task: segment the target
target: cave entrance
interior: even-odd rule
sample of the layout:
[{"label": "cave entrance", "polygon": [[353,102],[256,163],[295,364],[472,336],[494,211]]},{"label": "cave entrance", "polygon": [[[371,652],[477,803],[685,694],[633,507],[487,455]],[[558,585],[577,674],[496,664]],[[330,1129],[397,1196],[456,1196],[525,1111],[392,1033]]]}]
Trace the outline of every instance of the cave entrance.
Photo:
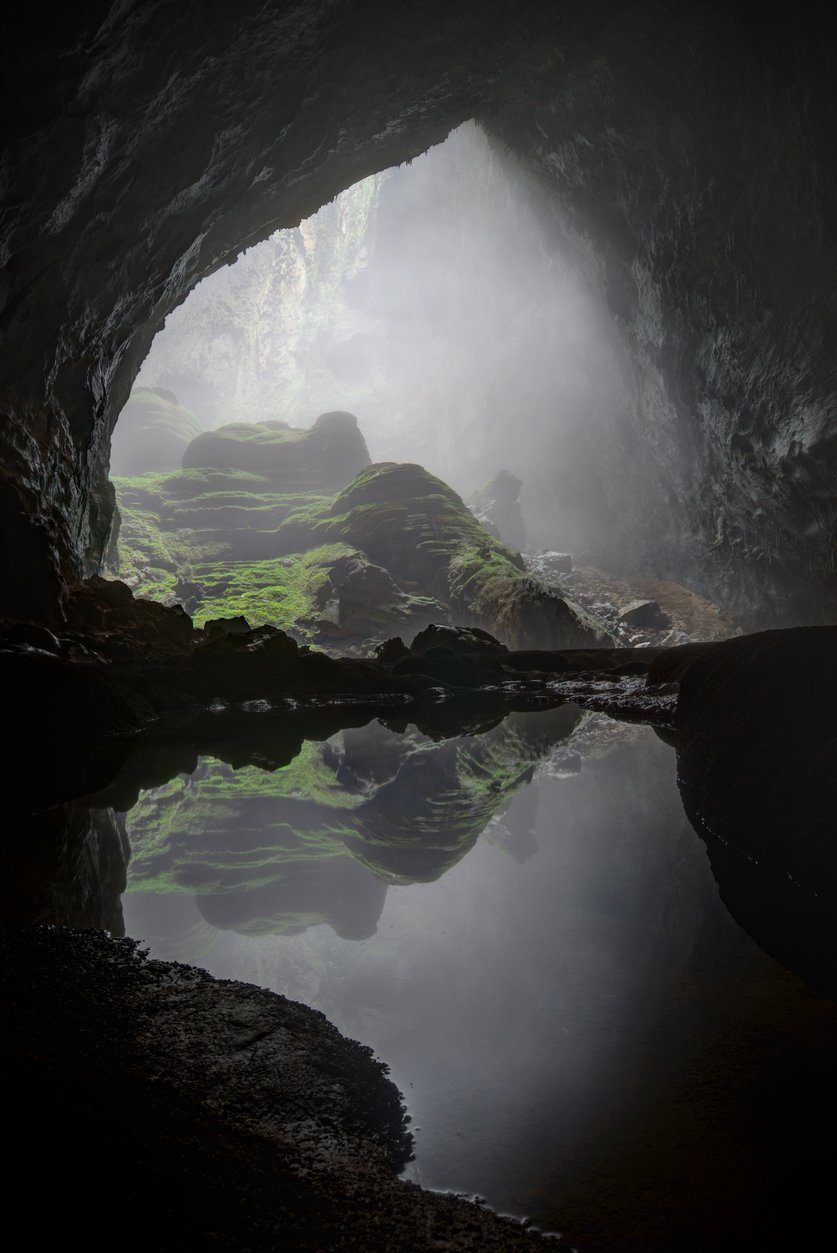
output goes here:
[{"label": "cave entrance", "polygon": [[[618,505],[609,489],[622,478],[626,382],[611,322],[569,250],[564,223],[534,177],[473,122],[410,163],[372,176],[346,190],[295,229],[280,231],[198,285],[157,335],[114,433],[112,467],[123,524],[113,572],[141,595],[182,604],[197,622],[243,616],[251,626],[272,621],[307,643],[338,647],[413,630],[440,618],[477,622],[519,647],[557,647],[589,640],[499,620],[497,603],[484,604],[485,572],[474,578],[473,565],[495,561],[473,534],[467,538],[471,558],[456,579],[414,556],[432,541],[415,542],[401,514],[384,523],[389,543],[361,528],[339,533],[327,521],[328,499],[369,462],[417,464],[468,503],[493,539],[505,542],[517,559],[516,578],[525,569],[557,590],[590,629],[624,644],[671,624],[665,618],[621,625],[617,616],[632,600],[631,589],[606,603],[598,586],[573,587],[573,568],[618,550]],[[427,479],[403,474],[388,480],[397,497],[433,495]],[[284,458],[281,484],[263,478],[272,457]],[[392,536],[400,527],[411,559],[394,550]],[[326,424],[331,452],[313,454]],[[561,554],[533,566],[530,556]]]}]

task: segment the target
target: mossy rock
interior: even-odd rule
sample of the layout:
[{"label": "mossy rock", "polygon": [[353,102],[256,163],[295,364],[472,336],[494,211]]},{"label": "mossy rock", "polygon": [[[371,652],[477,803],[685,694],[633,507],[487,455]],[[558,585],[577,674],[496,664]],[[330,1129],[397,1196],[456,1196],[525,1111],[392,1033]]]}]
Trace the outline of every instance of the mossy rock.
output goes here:
[{"label": "mossy rock", "polygon": [[165,471],[179,468],[185,448],[202,432],[202,424],[194,413],[180,405],[172,392],[161,389],[139,387],[134,389],[120,415],[112,437],[111,454],[111,473],[115,475],[140,475],[147,471]]},{"label": "mossy rock", "polygon": [[281,421],[231,424],[199,436],[183,451],[183,468],[209,467],[224,470],[244,470],[267,478],[274,484],[298,491],[302,489],[333,491],[347,484],[370,460],[367,447],[354,416],[341,410],[320,415],[310,430],[294,428]]},{"label": "mossy rock", "polygon": [[[416,464],[369,464],[336,496],[319,485],[302,490],[299,484],[271,478],[263,431],[272,431],[276,448],[301,447],[309,434],[277,424],[225,428],[211,438],[238,431],[228,448],[256,450],[260,473],[240,466],[192,466],[172,474],[153,473],[114,480],[123,521],[117,572],[139,596],[182,602],[199,626],[209,619],[243,615],[252,626],[271,623],[301,640],[340,650],[350,641],[413,634],[434,621],[484,628],[514,648],[591,647],[608,640],[581,612],[526,572],[521,556],[488,533],[451,487]],[[326,431],[345,427],[341,415],[326,415],[317,423]]]},{"label": "mossy rock", "polygon": [[331,508],[330,534],[362,550],[371,560],[387,569],[403,589],[416,589],[445,603],[454,622],[484,628],[513,648],[593,647],[610,642],[607,633],[526,572],[521,556],[488,533],[451,487],[416,464],[380,463],[367,467],[337,496]]}]

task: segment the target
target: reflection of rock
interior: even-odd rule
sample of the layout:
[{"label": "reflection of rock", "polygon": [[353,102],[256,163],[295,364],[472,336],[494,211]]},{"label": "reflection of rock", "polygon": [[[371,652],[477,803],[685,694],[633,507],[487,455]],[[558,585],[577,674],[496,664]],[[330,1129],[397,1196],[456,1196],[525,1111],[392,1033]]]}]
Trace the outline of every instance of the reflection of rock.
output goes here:
[{"label": "reflection of rock", "polygon": [[407,883],[434,880],[465,856],[493,816],[530,780],[534,766],[557,741],[569,736],[581,716],[573,705],[542,714],[514,714],[484,735],[466,735],[436,743],[415,731],[397,736],[378,723],[348,732],[325,745],[308,742],[285,770],[270,773],[252,768],[234,772],[221,763],[205,759],[190,778],[180,777],[143,795],[126,820],[132,847],[131,892],[195,892],[200,913],[213,925],[247,934],[293,934],[326,922],[344,939],[362,939],[374,933],[389,882]]},{"label": "reflection of rock", "polygon": [[5,847],[0,906],[0,917],[18,923],[46,923],[72,927],[105,929],[118,936],[123,934],[121,896],[125,889],[129,846],[121,825],[110,808],[90,808],[79,801],[50,808],[28,819],[22,819],[16,833],[17,839]]},{"label": "reflection of rock", "polygon": [[522,487],[521,480],[506,470],[502,470],[469,499],[468,504],[480,522],[489,530],[517,551],[523,551],[527,546],[527,535],[518,497]]},{"label": "reflection of rock", "polygon": [[333,856],[310,861],[289,859],[288,863],[280,866],[282,874],[274,883],[248,891],[203,893],[196,898],[197,907],[208,922],[220,930],[233,930],[246,935],[271,934],[296,935],[313,926],[327,923],[339,937],[346,940],[364,940],[375,934],[388,889],[352,857],[336,851]]}]

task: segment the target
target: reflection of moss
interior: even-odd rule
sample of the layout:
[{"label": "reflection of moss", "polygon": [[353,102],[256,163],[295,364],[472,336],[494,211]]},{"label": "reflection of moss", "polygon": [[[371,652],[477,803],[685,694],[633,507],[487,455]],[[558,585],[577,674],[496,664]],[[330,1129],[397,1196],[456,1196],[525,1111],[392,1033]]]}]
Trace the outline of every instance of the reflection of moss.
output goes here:
[{"label": "reflection of moss", "polygon": [[215,925],[249,933],[291,933],[314,923],[329,922],[339,934],[360,938],[374,930],[387,883],[427,882],[438,878],[466,854],[493,817],[530,778],[534,765],[555,741],[568,737],[580,715],[567,705],[548,714],[514,715],[483,736],[464,736],[437,744],[414,732],[398,737],[374,722],[323,744],[308,742],[286,768],[269,773],[250,766],[237,771],[214,759],[204,759],[195,773],[145,793],[126,820],[132,853],[128,891],[162,893],[193,891],[202,914]]},{"label": "reflection of moss", "polygon": [[348,847],[377,875],[393,883],[429,882],[438,878],[465,856],[496,813],[506,807],[512,796],[530,781],[534,766],[552,744],[569,736],[580,718],[578,710],[570,705],[546,713],[512,715],[486,735],[462,737],[409,755],[396,776],[355,811],[356,834],[348,840]]},{"label": "reflection of moss", "polygon": [[341,839],[350,830],[349,803],[324,760],[320,745],[306,742],[301,753],[284,770],[268,773],[249,766],[237,772],[220,762],[205,758],[195,775],[178,778],[143,795],[127,819],[127,830],[133,849],[129,878],[129,890],[180,891],[188,887],[197,893],[249,889],[273,882],[283,866],[346,855]]}]

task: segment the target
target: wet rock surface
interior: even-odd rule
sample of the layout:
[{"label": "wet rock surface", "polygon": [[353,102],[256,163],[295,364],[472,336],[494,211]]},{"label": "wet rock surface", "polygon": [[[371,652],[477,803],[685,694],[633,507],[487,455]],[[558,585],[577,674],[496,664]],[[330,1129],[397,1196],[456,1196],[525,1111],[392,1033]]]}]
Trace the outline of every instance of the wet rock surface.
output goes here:
[{"label": "wet rock surface", "polygon": [[837,695],[837,627],[760,633],[719,643],[693,644],[663,652],[652,661],[649,683],[677,682],[679,689],[674,735],[682,800],[692,823],[705,840],[724,899],[733,914],[766,949],[832,998],[837,994],[837,972],[834,967],[837,866],[833,830],[837,793],[837,742],[832,713]]},{"label": "wet rock surface", "polygon": [[34,1210],[19,1199],[9,1207],[8,1226],[17,1239],[80,1239],[91,1221],[78,1204],[95,1161],[97,1203],[130,1217],[131,1239],[148,1248],[173,1249],[191,1245],[214,1249],[383,1250],[434,1247],[433,1229],[445,1230],[445,1247],[500,1250],[560,1246],[462,1199],[425,1193],[394,1176],[411,1151],[400,1095],[368,1049],[342,1037],[322,1014],[250,985],[215,980],[199,969],[147,960],[133,942],[115,940],[100,931],[0,928],[0,959],[10,1022],[3,1039],[2,1089],[7,1131],[17,1146],[6,1178],[21,1199],[34,1163],[49,1187],[50,1203]]}]

